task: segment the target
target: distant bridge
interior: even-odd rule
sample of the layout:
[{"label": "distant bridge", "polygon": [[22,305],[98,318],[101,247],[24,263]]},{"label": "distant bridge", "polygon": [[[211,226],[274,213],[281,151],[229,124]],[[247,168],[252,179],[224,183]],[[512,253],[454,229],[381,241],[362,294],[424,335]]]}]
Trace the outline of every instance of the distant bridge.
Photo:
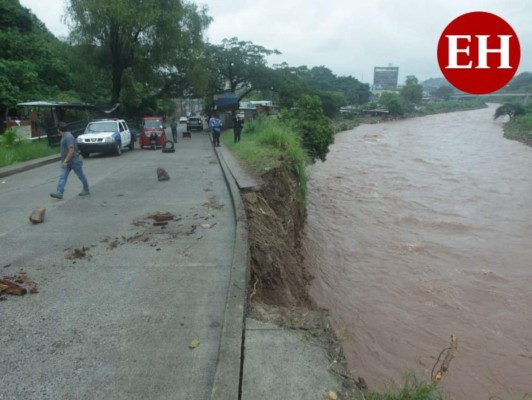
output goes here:
[{"label": "distant bridge", "polygon": [[461,94],[449,96],[452,98],[457,99],[463,98],[482,97],[524,97],[523,104],[528,104],[529,97],[531,96],[531,93],[495,93],[491,94],[480,95],[466,94]]}]

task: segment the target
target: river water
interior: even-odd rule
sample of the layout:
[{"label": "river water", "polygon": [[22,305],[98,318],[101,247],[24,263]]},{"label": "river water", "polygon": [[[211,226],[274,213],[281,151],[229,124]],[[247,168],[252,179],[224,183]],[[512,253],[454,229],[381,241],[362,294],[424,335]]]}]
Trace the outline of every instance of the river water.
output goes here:
[{"label": "river water", "polygon": [[404,371],[413,371],[422,378],[430,379],[431,371],[441,350],[449,346],[451,334],[458,336],[458,350],[441,384],[446,393],[459,400],[487,400],[492,396],[508,399],[522,399],[527,393],[532,395],[532,148],[502,137],[502,121],[492,121],[495,105],[486,109],[437,115],[358,127],[338,134],[325,163],[318,163],[309,168],[308,220],[304,231],[303,246],[307,267],[314,276],[310,294],[320,305],[329,309],[344,347],[352,375],[364,377],[371,387],[382,389],[392,382],[401,383]]}]

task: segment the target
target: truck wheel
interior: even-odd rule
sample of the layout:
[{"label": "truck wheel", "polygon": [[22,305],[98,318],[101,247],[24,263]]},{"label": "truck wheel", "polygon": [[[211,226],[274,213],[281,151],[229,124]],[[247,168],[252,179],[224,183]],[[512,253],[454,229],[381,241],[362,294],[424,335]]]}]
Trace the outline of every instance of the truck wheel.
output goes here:
[{"label": "truck wheel", "polygon": [[81,152],[82,157],[85,158],[89,158],[90,154],[89,152]]},{"label": "truck wheel", "polygon": [[119,142],[116,143],[115,152],[116,156],[120,156],[122,154],[122,150],[121,143]]}]

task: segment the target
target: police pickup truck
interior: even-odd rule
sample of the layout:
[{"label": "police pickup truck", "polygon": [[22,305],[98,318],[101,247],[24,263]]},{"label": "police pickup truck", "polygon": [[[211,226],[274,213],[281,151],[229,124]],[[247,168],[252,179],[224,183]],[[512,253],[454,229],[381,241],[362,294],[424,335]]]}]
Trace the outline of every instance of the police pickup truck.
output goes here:
[{"label": "police pickup truck", "polygon": [[127,148],[134,151],[135,134],[132,134],[125,120],[119,119],[104,119],[102,120],[95,120],[89,123],[86,127],[84,133],[77,137],[77,142],[78,148],[83,157],[87,158],[92,153],[111,153],[118,156],[122,154],[122,149]]}]

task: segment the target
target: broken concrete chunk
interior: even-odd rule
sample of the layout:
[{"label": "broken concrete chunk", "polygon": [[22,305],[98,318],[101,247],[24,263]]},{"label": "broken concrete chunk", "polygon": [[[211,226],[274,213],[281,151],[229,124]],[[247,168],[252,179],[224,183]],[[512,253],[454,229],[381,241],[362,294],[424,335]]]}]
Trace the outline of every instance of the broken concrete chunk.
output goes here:
[{"label": "broken concrete chunk", "polygon": [[34,224],[41,223],[44,221],[45,213],[46,209],[42,207],[38,207],[32,212],[29,218],[32,223]]}]

